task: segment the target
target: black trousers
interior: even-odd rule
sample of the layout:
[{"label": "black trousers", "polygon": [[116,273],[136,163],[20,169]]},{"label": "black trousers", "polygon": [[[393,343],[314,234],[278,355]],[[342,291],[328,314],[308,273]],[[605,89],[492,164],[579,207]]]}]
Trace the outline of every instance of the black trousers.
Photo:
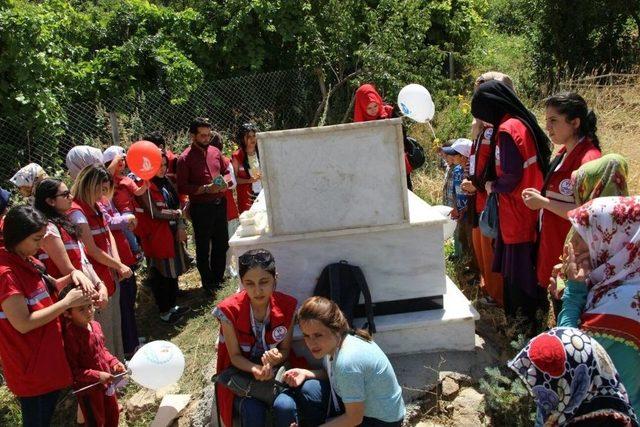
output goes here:
[{"label": "black trousers", "polygon": [[152,267],[149,272],[148,280],[150,284],[155,301],[160,313],[165,313],[167,312],[176,305],[177,294],[178,290],[178,278],[168,278],[163,276],[157,269]]},{"label": "black trousers", "polygon": [[210,289],[223,282],[226,263],[226,255],[229,240],[227,224],[226,199],[222,198],[219,203],[212,202],[192,203],[190,207],[190,213],[193,225],[196,251],[196,262],[201,278],[203,288]]}]

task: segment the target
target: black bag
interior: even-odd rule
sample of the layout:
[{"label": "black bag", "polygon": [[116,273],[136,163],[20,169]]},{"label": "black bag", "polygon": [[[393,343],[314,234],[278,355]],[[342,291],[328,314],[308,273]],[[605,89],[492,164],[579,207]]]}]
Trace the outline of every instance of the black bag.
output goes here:
[{"label": "black bag", "polygon": [[481,213],[479,219],[479,226],[481,233],[487,237],[494,239],[498,237],[499,228],[498,201],[498,197],[497,193],[491,193],[488,197],[484,210]]},{"label": "black bag", "polygon": [[286,369],[284,366],[280,367],[274,379],[267,381],[260,381],[255,379],[251,373],[239,370],[238,368],[232,366],[217,374],[212,377],[212,382],[224,385],[232,391],[236,396],[243,397],[251,397],[259,400],[271,407],[277,396],[288,386],[282,382],[282,377]]},{"label": "black bag", "polygon": [[341,310],[345,315],[350,326],[353,327],[354,314],[360,298],[361,293],[364,297],[367,322],[364,327],[368,329],[371,334],[376,333],[373,315],[373,309],[370,291],[363,274],[362,270],[358,267],[350,264],[343,260],[338,263],[329,264],[322,271],[314,290],[314,295],[327,298],[337,303]]},{"label": "black bag", "polygon": [[413,169],[419,168],[424,164],[426,159],[424,149],[417,141],[417,140],[411,137],[404,137],[404,150],[407,155],[409,163]]}]

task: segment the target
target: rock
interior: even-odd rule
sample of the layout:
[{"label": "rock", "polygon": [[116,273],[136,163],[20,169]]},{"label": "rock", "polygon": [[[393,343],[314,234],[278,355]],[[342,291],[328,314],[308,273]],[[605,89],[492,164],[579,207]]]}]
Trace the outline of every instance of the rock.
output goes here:
[{"label": "rock", "polygon": [[150,411],[155,411],[157,405],[156,392],[152,390],[142,389],[136,393],[125,403],[126,415],[129,420],[134,420],[138,418],[142,415]]},{"label": "rock", "polygon": [[151,424],[151,427],[169,427],[172,423],[179,415],[188,404],[191,398],[191,396],[187,394],[183,395],[171,394],[166,394],[162,400],[154,419]]},{"label": "rock", "polygon": [[472,378],[468,375],[457,372],[449,371],[441,371],[439,374],[439,382],[443,382],[445,378],[449,378],[453,380],[461,386],[464,387],[468,387],[472,386],[474,382]]},{"label": "rock", "polygon": [[484,395],[472,388],[464,388],[459,393],[452,403],[454,411],[453,412],[453,417],[457,425],[472,426],[487,425],[484,412]]},{"label": "rock", "polygon": [[443,399],[449,400],[453,399],[460,389],[460,387],[456,381],[449,377],[445,377],[442,381],[441,386],[441,395]]},{"label": "rock", "polygon": [[171,394],[178,394],[180,389],[178,384],[174,382],[174,384],[169,385],[160,389],[156,390],[155,395],[156,393],[156,399],[158,400],[162,400],[166,395]]}]

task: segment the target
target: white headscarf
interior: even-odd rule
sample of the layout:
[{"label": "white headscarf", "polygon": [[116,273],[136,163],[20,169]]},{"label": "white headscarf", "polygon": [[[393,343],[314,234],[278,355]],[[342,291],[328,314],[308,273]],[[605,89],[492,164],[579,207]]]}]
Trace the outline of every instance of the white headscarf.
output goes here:
[{"label": "white headscarf", "polygon": [[10,182],[18,187],[32,187],[38,182],[43,179],[47,176],[43,168],[39,165],[35,163],[31,163],[18,170],[13,177],[9,179]]},{"label": "white headscarf", "polygon": [[101,150],[97,148],[89,146],[75,146],[68,152],[65,162],[71,176],[74,181],[80,171],[89,165],[98,164],[102,165],[103,154]]}]

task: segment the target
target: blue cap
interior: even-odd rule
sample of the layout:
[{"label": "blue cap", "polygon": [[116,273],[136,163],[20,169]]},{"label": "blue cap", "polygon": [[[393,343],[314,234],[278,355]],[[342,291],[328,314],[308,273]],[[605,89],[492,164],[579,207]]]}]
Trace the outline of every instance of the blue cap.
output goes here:
[{"label": "blue cap", "polygon": [[10,191],[4,189],[0,187],[0,213],[4,212],[4,210],[8,207],[11,194]]}]

